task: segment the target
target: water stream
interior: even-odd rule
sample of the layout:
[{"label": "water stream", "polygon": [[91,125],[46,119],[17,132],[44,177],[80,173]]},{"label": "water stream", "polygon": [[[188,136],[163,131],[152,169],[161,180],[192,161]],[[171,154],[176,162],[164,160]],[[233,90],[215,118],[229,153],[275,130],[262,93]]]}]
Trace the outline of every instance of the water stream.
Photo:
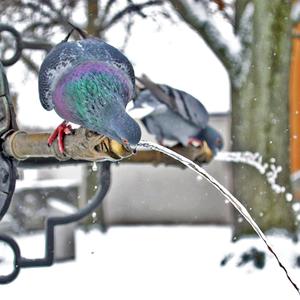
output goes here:
[{"label": "water stream", "polygon": [[[199,175],[203,177],[220,191],[232,204],[247,221],[263,241],[269,250],[273,255],[277,261],[279,265],[284,271],[286,276],[289,281],[297,291],[300,296],[300,290],[296,284],[291,278],[287,270],[273,249],[270,243],[267,238],[253,219],[246,209],[229,191],[212,176],[209,174],[201,167],[185,157],[167,148],[152,142],[148,141],[141,141],[138,145],[139,148],[143,148],[147,150],[153,150],[158,151],[167,155],[180,162],[187,167]],[[266,171],[267,167],[263,165],[262,170]]]}]

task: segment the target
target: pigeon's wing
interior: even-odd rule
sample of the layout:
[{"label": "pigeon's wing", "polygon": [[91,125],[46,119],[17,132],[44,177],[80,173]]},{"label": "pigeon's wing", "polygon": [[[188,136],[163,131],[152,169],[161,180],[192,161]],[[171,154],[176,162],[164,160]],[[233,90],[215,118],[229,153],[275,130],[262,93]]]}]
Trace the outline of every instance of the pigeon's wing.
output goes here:
[{"label": "pigeon's wing", "polygon": [[56,83],[64,72],[74,64],[78,62],[82,54],[81,50],[75,46],[75,42],[62,42],[53,48],[50,52],[46,57],[41,66],[39,72],[39,80],[38,78],[39,86],[39,95],[42,106],[47,110],[52,110],[54,107],[52,97],[53,90]]},{"label": "pigeon's wing", "polygon": [[134,119],[138,119],[140,120],[152,114],[155,110],[155,108],[147,105],[143,105],[142,107],[134,107],[126,109],[127,113]]},{"label": "pigeon's wing", "polygon": [[162,129],[156,121],[150,115],[149,117],[142,119],[142,122],[146,128],[149,133],[154,135],[157,140],[160,141],[164,138],[164,133],[163,135]]},{"label": "pigeon's wing", "polygon": [[77,42],[84,48],[86,53],[95,59],[101,61],[105,61],[110,63],[116,67],[124,71],[130,78],[135,90],[135,74],[132,65],[125,55],[124,55],[118,50],[112,46],[97,38],[93,38],[89,39],[84,39]]},{"label": "pigeon's wing", "polygon": [[141,91],[137,98],[134,101],[134,105],[132,109],[132,111],[137,110],[144,110],[148,112],[143,116],[140,118],[143,118],[153,113],[155,114],[164,113],[168,110],[168,106],[160,101],[147,89],[146,89],[142,91]]},{"label": "pigeon's wing", "polygon": [[39,72],[39,92],[41,104],[46,110],[50,110],[54,108],[52,97],[53,89],[56,83],[64,72],[68,69],[82,61],[93,60],[106,62],[124,71],[129,77],[132,83],[133,91],[135,90],[135,77],[133,67],[126,57],[115,48],[111,46],[99,39],[92,38],[71,42],[62,42],[52,49],[43,62]]},{"label": "pigeon's wing", "polygon": [[175,89],[166,85],[158,85],[159,88],[163,90],[168,97],[160,97],[158,100],[162,102],[168,106],[172,111],[180,115],[185,120],[202,129],[206,127],[208,123],[209,115],[203,104],[198,100],[189,94],[183,91]]}]

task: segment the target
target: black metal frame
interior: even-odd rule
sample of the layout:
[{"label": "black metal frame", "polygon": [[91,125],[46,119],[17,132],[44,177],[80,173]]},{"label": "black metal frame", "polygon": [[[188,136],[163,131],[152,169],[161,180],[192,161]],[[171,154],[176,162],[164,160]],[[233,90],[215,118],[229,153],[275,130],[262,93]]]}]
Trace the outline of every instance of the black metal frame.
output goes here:
[{"label": "black metal frame", "polygon": [[9,236],[5,235],[0,235],[0,241],[7,243],[11,248],[14,253],[14,268],[12,272],[8,275],[4,276],[0,276],[0,284],[5,284],[9,283],[15,279],[18,275],[21,268],[41,267],[50,266],[54,263],[54,232],[55,226],[59,225],[63,225],[75,222],[85,217],[94,211],[101,203],[107,193],[109,189],[110,183],[110,162],[104,162],[100,164],[100,183],[97,191],[93,198],[88,203],[86,206],[78,210],[76,213],[69,215],[61,217],[51,217],[46,220],[45,256],[43,258],[29,259],[21,256],[21,252],[19,247],[17,243],[14,239]]},{"label": "black metal frame", "polygon": [[[6,284],[12,282],[19,274],[21,268],[51,266],[54,261],[54,234],[55,226],[68,224],[78,221],[93,212],[101,203],[109,190],[111,177],[110,168],[110,162],[101,162],[99,169],[99,175],[100,181],[96,193],[86,206],[80,209],[75,213],[69,215],[58,217],[50,217],[46,219],[45,235],[45,256],[42,258],[29,259],[22,256],[18,243],[11,237],[4,234],[0,234],[0,240],[8,245],[12,250],[14,254],[14,267],[12,272],[8,275],[0,276],[0,284]],[[7,134],[12,130],[16,130],[16,125],[14,111],[9,92],[8,83],[1,62],[0,64],[0,222],[8,209],[14,192],[17,175],[17,168],[18,162],[7,156],[3,153],[2,144]],[[26,45],[22,40],[20,34],[11,26],[0,24],[0,33],[4,31],[10,32],[16,40],[16,51],[12,58],[2,62],[4,66],[9,66],[15,63],[21,57],[22,51]],[[42,159],[45,164],[57,165],[59,162],[53,159]],[[41,166],[38,160],[30,163],[30,167]],[[71,161],[73,164],[78,162]]]}]

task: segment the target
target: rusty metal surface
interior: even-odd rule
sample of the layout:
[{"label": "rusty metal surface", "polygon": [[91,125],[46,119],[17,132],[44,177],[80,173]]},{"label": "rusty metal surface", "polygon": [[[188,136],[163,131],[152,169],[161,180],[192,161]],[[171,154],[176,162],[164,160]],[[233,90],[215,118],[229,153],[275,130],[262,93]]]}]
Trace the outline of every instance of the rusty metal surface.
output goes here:
[{"label": "rusty metal surface", "polygon": [[[84,128],[77,128],[72,135],[66,135],[64,140],[65,146],[65,151],[63,154],[59,152],[58,146],[56,141],[50,148],[47,143],[50,133],[30,133],[22,131],[16,131],[7,136],[3,144],[3,151],[9,156],[19,161],[31,158],[54,158],[60,161],[70,160],[81,161],[117,161],[131,157],[123,162],[132,163],[149,163],[155,165],[159,164],[174,165],[179,164],[175,160],[155,151],[140,151],[133,155],[133,153],[117,142],[103,135],[99,135]],[[174,146],[171,149],[185,156],[195,162],[202,163],[207,163],[214,157],[206,142],[204,142],[202,147],[198,147],[190,146],[186,147],[180,146]]]},{"label": "rusty metal surface", "polygon": [[47,158],[53,157],[58,160],[62,161],[71,159],[76,160],[99,161],[116,161],[132,155],[132,152],[128,151],[123,145],[102,135],[99,135],[84,128],[77,128],[73,134],[65,136],[64,142],[65,146],[65,151],[63,154],[59,152],[56,140],[50,148],[48,145],[48,140],[50,133],[29,133],[22,131],[17,131],[6,137],[6,139],[3,144],[3,150],[7,155],[16,159],[17,160],[24,160],[28,158],[42,157]]}]

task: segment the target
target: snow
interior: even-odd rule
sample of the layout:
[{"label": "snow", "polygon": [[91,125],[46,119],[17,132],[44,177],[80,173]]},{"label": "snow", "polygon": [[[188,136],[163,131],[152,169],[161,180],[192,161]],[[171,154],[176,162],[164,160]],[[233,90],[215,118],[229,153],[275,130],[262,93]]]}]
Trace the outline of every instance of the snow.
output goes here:
[{"label": "snow", "polygon": [[209,21],[211,17],[208,12],[208,1],[205,0],[201,2],[196,2],[192,0],[188,0],[187,2],[186,0],[186,7],[192,7],[193,9],[193,13],[197,18],[199,21],[200,22],[207,22]]},{"label": "snow", "polygon": [[54,198],[50,198],[47,200],[47,204],[52,208],[63,213],[68,214],[76,213],[77,210],[76,207],[58,199]]},{"label": "snow", "polygon": [[262,156],[262,155],[257,152],[255,153],[247,151],[243,152],[227,152],[223,151],[218,153],[214,159],[217,160],[230,162],[241,163],[249,165],[257,169],[260,173],[265,175],[267,181],[271,187],[274,192],[278,194],[282,193],[286,193],[286,197],[287,201],[292,201],[292,195],[286,192],[286,187],[282,186],[277,183],[279,174],[282,170],[282,166],[276,164],[276,158],[271,158],[268,164]]},{"label": "snow", "polygon": [[[21,297],[27,299],[69,299],[92,298],[109,300],[118,299],[142,300],[152,299],[190,299],[241,299],[245,300],[256,299],[299,299],[297,293],[292,287],[279,267],[274,258],[268,255],[265,268],[261,270],[256,269],[249,263],[241,267],[236,267],[239,261],[241,253],[255,247],[259,250],[265,250],[264,246],[258,238],[248,238],[235,243],[230,243],[231,233],[230,227],[203,226],[195,227],[132,227],[112,228],[104,235],[95,229],[88,233],[78,230],[76,234],[76,243],[77,255],[76,261],[56,264],[48,268],[22,269],[19,276],[12,284],[1,286],[1,299],[17,299]],[[299,251],[299,245],[293,243],[285,237],[271,237],[273,245],[278,250],[294,279],[298,277],[299,282],[300,270],[295,267],[295,258]],[[19,238],[21,249],[24,256],[42,255],[44,247],[42,235]],[[226,265],[221,268],[220,263],[228,253],[234,256]]]},{"label": "snow", "polygon": [[238,34],[241,44],[243,45],[240,57],[241,61],[240,63],[241,69],[238,76],[232,77],[233,83],[236,87],[241,87],[245,80],[249,72],[251,64],[251,59],[252,53],[250,45],[251,45],[253,38],[253,31],[251,19],[253,18],[254,10],[254,3],[248,3],[241,18],[240,22],[240,26]]},{"label": "snow", "polygon": [[[80,181],[79,183],[78,180],[70,179],[55,179],[35,180],[31,180],[26,178],[26,180],[17,180],[16,183],[16,190],[30,189],[34,188],[38,189],[39,188],[63,188],[80,185]],[[27,174],[27,169],[26,171],[26,176]]]}]

